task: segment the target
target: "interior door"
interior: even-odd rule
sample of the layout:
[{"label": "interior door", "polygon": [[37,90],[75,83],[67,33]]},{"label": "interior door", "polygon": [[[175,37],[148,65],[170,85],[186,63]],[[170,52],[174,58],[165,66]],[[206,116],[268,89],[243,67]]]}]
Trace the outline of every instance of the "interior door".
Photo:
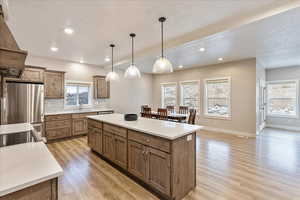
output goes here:
[{"label": "interior door", "polygon": [[265,127],[266,123],[267,107],[267,89],[265,80],[260,80],[259,85],[259,120],[259,131],[262,131]]}]

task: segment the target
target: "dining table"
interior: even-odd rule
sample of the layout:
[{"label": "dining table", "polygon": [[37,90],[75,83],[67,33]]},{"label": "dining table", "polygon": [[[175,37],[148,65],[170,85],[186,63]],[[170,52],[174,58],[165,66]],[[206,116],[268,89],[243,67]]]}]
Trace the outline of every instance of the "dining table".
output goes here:
[{"label": "dining table", "polygon": [[[173,112],[168,112],[167,117],[167,119],[177,121],[179,122],[183,122],[187,120],[189,114],[185,114]],[[151,111],[151,113],[149,114],[150,113],[141,112],[141,115],[142,117],[146,115],[150,115],[151,117],[152,118],[157,118],[157,120],[160,116],[159,113],[155,111]]]}]

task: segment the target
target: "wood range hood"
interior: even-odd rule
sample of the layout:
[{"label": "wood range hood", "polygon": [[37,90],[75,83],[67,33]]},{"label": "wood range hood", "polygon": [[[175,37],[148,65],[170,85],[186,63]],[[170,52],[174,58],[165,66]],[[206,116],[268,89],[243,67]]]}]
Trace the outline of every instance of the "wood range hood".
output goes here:
[{"label": "wood range hood", "polygon": [[0,76],[5,77],[12,77],[19,78],[25,68],[25,60],[27,55],[27,51],[24,51],[20,49],[9,28],[5,21],[1,4],[0,6]]}]

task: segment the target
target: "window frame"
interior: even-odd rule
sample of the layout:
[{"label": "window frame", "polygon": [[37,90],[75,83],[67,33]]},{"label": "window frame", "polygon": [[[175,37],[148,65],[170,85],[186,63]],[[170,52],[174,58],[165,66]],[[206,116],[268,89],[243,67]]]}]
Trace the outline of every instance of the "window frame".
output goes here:
[{"label": "window frame", "polygon": [[[93,82],[75,81],[67,80],[69,81],[65,81],[65,83],[64,88],[65,86],[64,93],[64,107],[69,108],[78,108],[80,107],[79,100],[79,96],[78,94],[77,100],[77,105],[67,105],[67,99],[66,97],[67,93],[66,86],[70,85],[79,86],[88,86],[89,88],[88,104],[82,104],[81,107],[84,108],[88,108],[92,106],[92,104],[93,98],[92,100],[93,92]],[[77,89],[77,95],[78,93],[78,91]]]},{"label": "window frame", "polygon": [[[232,98],[232,82],[231,77],[216,77],[218,78],[214,78],[204,79],[204,102],[203,100],[204,106],[204,116],[207,118],[220,119],[227,120],[231,120],[232,118]],[[207,96],[208,98],[207,91],[207,82],[210,81],[220,80],[224,80],[224,79],[228,80],[229,88],[228,106],[228,114],[229,115],[225,116],[214,114],[209,114],[208,111],[208,101]]]},{"label": "window frame", "polygon": [[[267,99],[267,107],[266,105],[267,111],[267,116],[270,117],[285,118],[298,119],[299,117],[299,80],[295,79],[292,79],[288,80],[284,80],[268,81],[266,82],[267,90],[267,95],[266,93]],[[287,83],[289,82],[295,82],[296,84],[296,115],[288,115],[274,114],[270,114],[269,111],[269,103],[268,88],[269,84],[276,84],[283,83]]]},{"label": "window frame", "polygon": [[185,81],[180,81],[179,84],[180,88],[179,86],[180,92],[180,105],[183,106],[183,91],[182,86],[186,83],[197,83],[198,87],[199,94],[198,95],[199,102],[197,111],[197,115],[199,115],[201,111],[201,87],[200,89],[201,85],[201,81],[199,80],[187,80]]},{"label": "window frame", "polygon": [[160,88],[161,92],[160,90],[161,96],[161,104],[162,108],[165,108],[164,101],[164,92],[163,87],[167,85],[175,85],[176,89],[175,90],[175,104],[174,106],[176,109],[177,105],[178,99],[177,101],[178,95],[178,83],[176,82],[168,82],[166,83],[161,83],[160,86],[161,90]]}]

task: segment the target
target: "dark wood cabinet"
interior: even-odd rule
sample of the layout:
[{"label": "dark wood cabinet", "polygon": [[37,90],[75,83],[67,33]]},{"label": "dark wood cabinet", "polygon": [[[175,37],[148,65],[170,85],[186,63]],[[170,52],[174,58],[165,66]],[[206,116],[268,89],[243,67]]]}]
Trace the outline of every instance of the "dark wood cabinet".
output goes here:
[{"label": "dark wood cabinet", "polygon": [[132,141],[129,140],[128,143],[128,170],[129,172],[142,180],[146,181],[147,179],[147,163],[145,154],[146,150],[146,147],[143,145],[139,143]]},{"label": "dark wood cabinet", "polygon": [[110,82],[108,82],[105,80],[105,76],[93,76],[94,95],[95,100],[96,99],[109,98],[110,96]]},{"label": "dark wood cabinet", "polygon": [[55,99],[64,98],[64,88],[65,76],[65,72],[49,70],[46,70],[45,73],[45,98],[51,98]]}]

